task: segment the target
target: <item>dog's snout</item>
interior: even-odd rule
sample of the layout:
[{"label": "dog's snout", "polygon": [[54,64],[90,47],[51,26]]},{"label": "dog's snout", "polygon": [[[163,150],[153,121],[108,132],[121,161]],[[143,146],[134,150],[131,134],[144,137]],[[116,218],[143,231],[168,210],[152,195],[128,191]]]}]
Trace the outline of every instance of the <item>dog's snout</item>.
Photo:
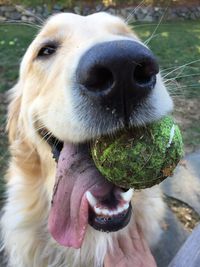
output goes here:
[{"label": "dog's snout", "polygon": [[127,40],[120,40],[118,41],[106,42],[98,44],[89,49],[81,58],[77,70],[77,81],[80,86],[81,92],[91,97],[101,98],[106,106],[117,106],[119,110],[121,105],[123,110],[126,109],[126,112],[148,95],[154,87],[156,82],[156,75],[159,70],[158,64],[156,59],[150,50],[138,42]]}]

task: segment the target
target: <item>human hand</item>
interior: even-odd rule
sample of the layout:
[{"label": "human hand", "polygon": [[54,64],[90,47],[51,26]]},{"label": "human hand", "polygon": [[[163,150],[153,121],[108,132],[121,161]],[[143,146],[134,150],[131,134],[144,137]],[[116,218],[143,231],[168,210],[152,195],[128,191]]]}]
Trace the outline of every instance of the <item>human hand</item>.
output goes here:
[{"label": "human hand", "polygon": [[129,230],[128,234],[119,234],[117,238],[113,238],[113,251],[109,250],[106,255],[104,262],[104,267],[155,267],[157,266],[149,247],[142,234],[142,233],[136,224]]}]

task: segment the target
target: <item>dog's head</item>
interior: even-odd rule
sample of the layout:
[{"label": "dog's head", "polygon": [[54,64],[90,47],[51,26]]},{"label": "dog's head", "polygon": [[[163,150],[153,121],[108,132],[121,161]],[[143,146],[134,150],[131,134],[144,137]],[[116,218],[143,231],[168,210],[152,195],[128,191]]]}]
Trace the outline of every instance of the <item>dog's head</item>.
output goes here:
[{"label": "dog's head", "polygon": [[88,222],[97,230],[110,231],[116,231],[128,224],[131,214],[130,202],[132,191],[126,192],[105,180],[95,167],[88,152],[88,142],[102,135],[113,134],[119,130],[127,129],[133,126],[143,125],[158,119],[172,110],[172,102],[166,90],[159,73],[159,67],[156,59],[152,53],[127,26],[121,19],[104,13],[98,13],[84,17],[72,14],[63,13],[54,16],[49,19],[28,49],[21,64],[20,77],[16,90],[16,94],[9,123],[11,140],[14,138],[13,131],[13,117],[14,113],[19,115],[20,124],[27,137],[35,147],[41,159],[41,164],[47,164],[41,150],[47,151],[50,155],[52,149],[57,161],[54,190],[49,193],[53,196],[49,220],[49,230],[59,243],[67,246],[80,247],[84,236]]}]

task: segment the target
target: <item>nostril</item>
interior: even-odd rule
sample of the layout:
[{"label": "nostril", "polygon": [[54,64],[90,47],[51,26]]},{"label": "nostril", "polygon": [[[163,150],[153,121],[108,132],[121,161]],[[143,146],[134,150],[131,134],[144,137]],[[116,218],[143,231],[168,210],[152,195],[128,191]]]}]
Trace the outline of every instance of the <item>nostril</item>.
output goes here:
[{"label": "nostril", "polygon": [[133,75],[134,83],[136,83],[138,85],[150,85],[154,83],[155,83],[156,79],[156,75],[158,72],[157,65],[150,63],[143,62],[143,63],[138,64],[135,68]]},{"label": "nostril", "polygon": [[151,75],[149,75],[146,71],[145,66],[142,64],[138,65],[135,69],[134,74],[134,81],[139,84],[144,84],[148,83],[151,79]]},{"label": "nostril", "polygon": [[90,71],[90,75],[89,75],[87,80],[85,83],[85,85],[88,90],[96,92],[101,91],[105,91],[109,89],[113,86],[114,82],[114,78],[112,72],[107,68],[100,66],[95,66]]}]

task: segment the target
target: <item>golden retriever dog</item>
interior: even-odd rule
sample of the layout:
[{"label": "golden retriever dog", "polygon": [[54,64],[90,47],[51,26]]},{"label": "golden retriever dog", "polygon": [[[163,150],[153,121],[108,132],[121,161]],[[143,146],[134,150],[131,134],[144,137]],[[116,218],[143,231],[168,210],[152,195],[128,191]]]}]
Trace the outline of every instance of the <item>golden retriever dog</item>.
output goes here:
[{"label": "golden retriever dog", "polygon": [[158,186],[141,191],[125,190],[114,185],[106,180],[95,167],[89,152],[90,143],[102,135],[114,135],[117,131],[146,124],[159,119],[172,110],[173,104],[163,83],[156,58],[120,18],[104,13],[98,13],[87,16],[82,16],[66,13],[61,13],[50,17],[27,50],[21,63],[19,79],[16,85],[11,89],[7,128],[9,135],[11,157],[7,174],[7,198],[1,223],[3,238],[3,245],[9,260],[9,267],[101,267],[109,245],[112,247],[112,235],[128,235],[128,230],[136,221],[142,231],[146,239],[151,246],[155,245],[161,234],[161,223],[166,210]]}]

